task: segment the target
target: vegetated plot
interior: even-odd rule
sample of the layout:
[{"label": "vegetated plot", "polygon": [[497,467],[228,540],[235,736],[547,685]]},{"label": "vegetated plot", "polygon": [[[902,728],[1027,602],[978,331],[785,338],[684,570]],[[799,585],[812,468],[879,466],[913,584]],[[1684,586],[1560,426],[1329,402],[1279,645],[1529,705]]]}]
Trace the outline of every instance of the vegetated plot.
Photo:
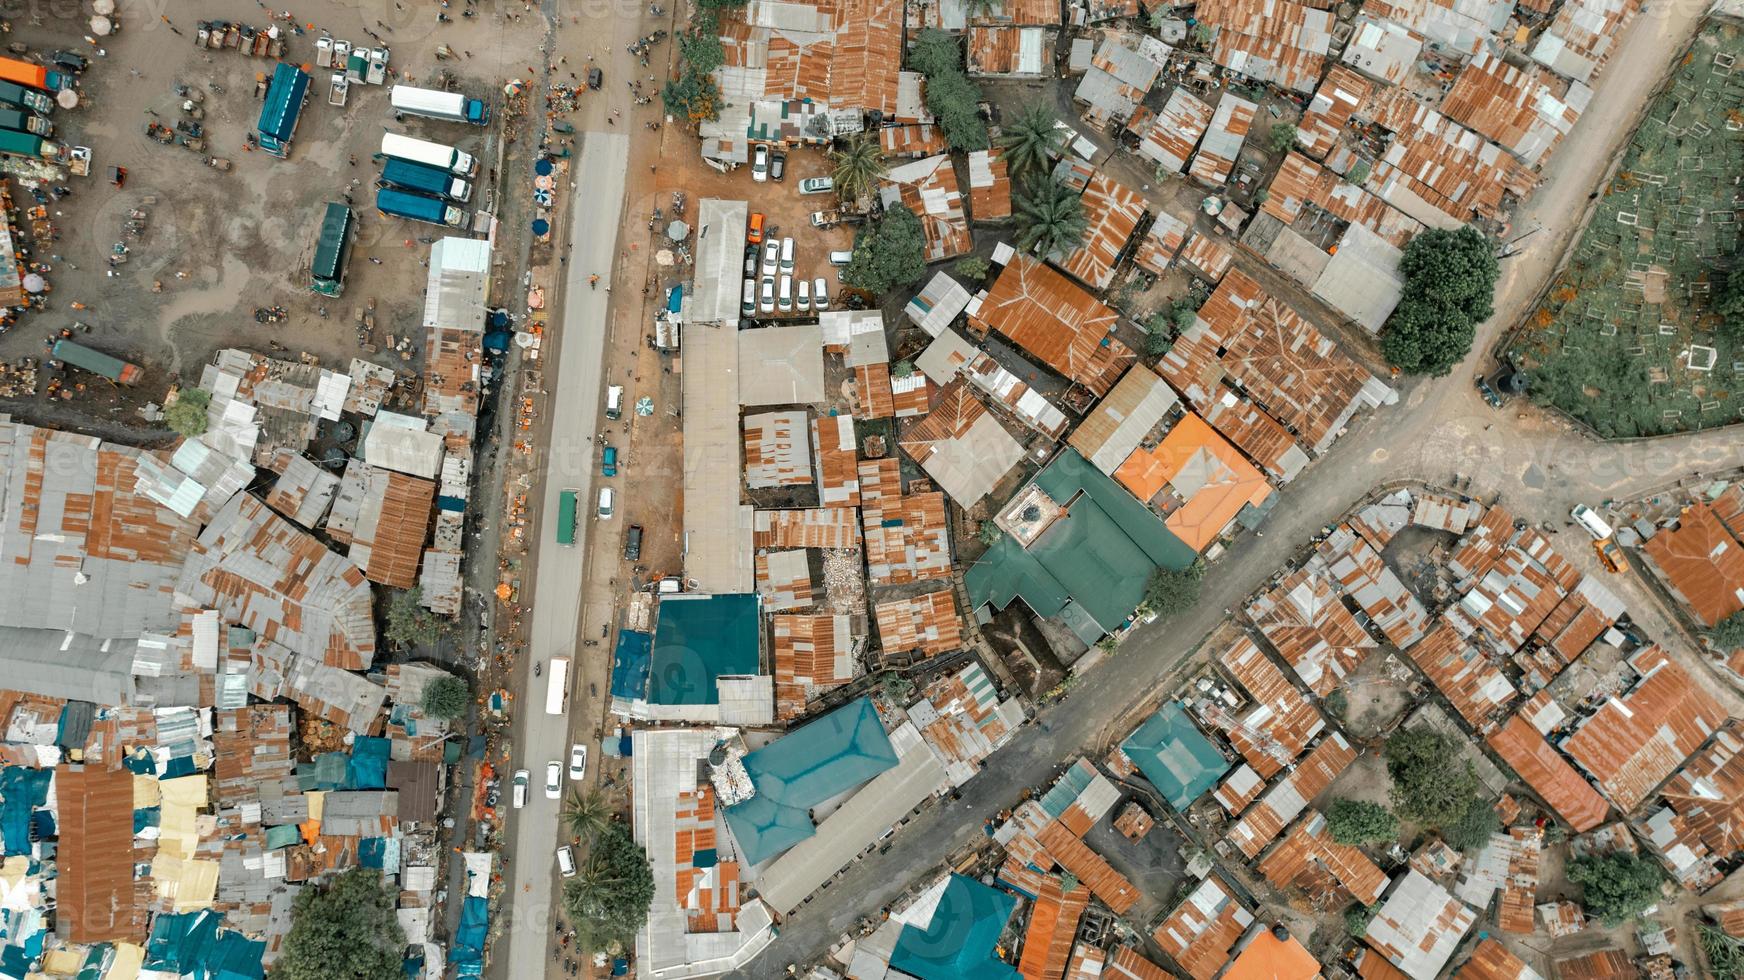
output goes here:
[{"label": "vegetated plot", "polygon": [[1615,177],[1602,189],[1595,213],[1564,269],[1512,340],[1510,355],[1530,375],[1532,397],[1591,425],[1601,436],[1622,438],[1693,430],[1744,421],[1744,343],[1735,329],[1729,337],[1709,299],[1730,277],[1744,276],[1734,180],[1744,169],[1744,29],[1710,20],[1678,62],[1669,85],[1658,96],[1626,149]]}]

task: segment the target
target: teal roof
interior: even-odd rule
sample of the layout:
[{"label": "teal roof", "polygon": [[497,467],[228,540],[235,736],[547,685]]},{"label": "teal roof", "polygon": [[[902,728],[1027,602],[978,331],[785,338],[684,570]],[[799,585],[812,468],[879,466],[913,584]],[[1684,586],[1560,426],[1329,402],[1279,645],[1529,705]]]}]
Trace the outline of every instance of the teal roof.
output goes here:
[{"label": "teal roof", "polygon": [[751,799],[725,809],[724,814],[749,863],[754,865],[776,856],[815,833],[809,810],[896,766],[898,760],[870,698],[861,698],[829,713],[745,756],[743,762],[756,792]]},{"label": "teal roof", "polygon": [[280,62],[276,67],[258,120],[257,129],[261,135],[283,142],[291,138],[311,79],[309,75],[293,65]]},{"label": "teal roof", "polygon": [[311,267],[312,275],[317,280],[340,280],[344,270],[344,259],[349,251],[349,233],[353,213],[350,207],[342,203],[328,202],[326,208]]},{"label": "teal roof", "polygon": [[696,705],[720,703],[716,680],[724,676],[756,675],[760,669],[757,595],[751,594],[720,595],[670,596],[660,601],[648,689],[649,702],[664,705]]},{"label": "teal roof", "polygon": [[1075,764],[1067,769],[1042,796],[1039,801],[1040,808],[1051,818],[1058,818],[1075,802],[1096,775],[1095,769],[1080,759],[1080,764]]},{"label": "teal roof", "polygon": [[1118,628],[1141,602],[1151,572],[1159,566],[1175,570],[1191,567],[1198,555],[1170,531],[1161,518],[1073,450],[1067,449],[1034,479],[1037,486],[1068,510],[1025,549],[1008,535],[1002,536],[964,576],[972,607],[990,603],[1001,610],[1017,597],[1043,618],[1062,617],[1086,643]]},{"label": "teal roof", "polygon": [[996,958],[995,951],[999,938],[1016,905],[1017,897],[953,873],[926,929],[908,925],[900,931],[889,962],[890,967],[921,980],[1016,980],[1020,975],[1016,968]]},{"label": "teal roof", "polygon": [[1123,752],[1177,811],[1185,811],[1189,804],[1210,789],[1231,765],[1189,718],[1179,703],[1167,702],[1120,745]]}]

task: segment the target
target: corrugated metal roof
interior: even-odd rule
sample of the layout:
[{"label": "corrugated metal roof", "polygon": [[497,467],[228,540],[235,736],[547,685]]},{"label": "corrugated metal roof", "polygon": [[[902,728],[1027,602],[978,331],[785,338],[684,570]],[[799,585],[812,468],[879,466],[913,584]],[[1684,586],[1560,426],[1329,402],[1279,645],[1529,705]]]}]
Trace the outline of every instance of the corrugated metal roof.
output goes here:
[{"label": "corrugated metal roof", "polygon": [[1106,288],[1112,280],[1118,259],[1146,211],[1145,201],[1138,193],[1098,172],[1091,179],[1081,195],[1082,210],[1088,224],[1082,243],[1060,263],[1065,271],[1098,290]]},{"label": "corrugated metal roof", "polygon": [[1574,124],[1593,96],[1591,90],[1579,82],[1569,83],[1535,67],[1520,70],[1489,51],[1481,51],[1462,70],[1442,101],[1442,111],[1449,117],[1505,147],[1531,167],[1541,167]]},{"label": "corrugated metal roof", "polygon": [[1021,458],[1024,450],[992,414],[965,379],[959,378],[941,389],[929,415],[900,434],[899,448],[910,456],[962,507],[971,507],[985,497]]},{"label": "corrugated metal roof", "polygon": [[1278,750],[1292,760],[1301,754],[1312,739],[1326,728],[1326,720],[1245,633],[1212,659],[1227,670],[1251,696],[1253,702],[1240,717],[1245,729],[1232,729],[1228,733],[1232,744],[1261,776],[1268,779],[1282,768],[1285,762],[1250,735],[1249,731],[1263,733]]},{"label": "corrugated metal roof", "polygon": [[1140,135],[1139,154],[1173,173],[1182,173],[1200,140],[1213,120],[1213,108],[1183,86],[1176,86],[1161,112],[1147,119],[1143,115],[1135,117],[1132,128]]},{"label": "corrugated metal roof", "polygon": [[1618,36],[1641,8],[1640,0],[1571,0],[1559,7],[1555,18],[1540,38],[1530,54],[1534,60],[1569,78],[1582,83],[1592,83],[1608,59]]},{"label": "corrugated metal roof", "polygon": [[1523,781],[1578,833],[1583,833],[1601,824],[1610,810],[1606,802],[1550,745],[1522,714],[1516,714],[1502,727],[1486,736],[1487,743]]},{"label": "corrugated metal roof", "polygon": [[1245,613],[1308,688],[1321,697],[1327,696],[1377,645],[1338,598],[1333,581],[1322,567],[1304,567],[1286,576],[1278,585],[1249,605]]},{"label": "corrugated metal roof", "polygon": [[1099,395],[1105,395],[1136,355],[1112,336],[1118,314],[1053,269],[1019,252],[1005,265],[977,309],[971,314],[971,322],[979,331],[996,330],[1054,370]]},{"label": "corrugated metal roof", "polygon": [[1562,743],[1563,750],[1591,775],[1621,812],[1629,813],[1706,740],[1726,718],[1723,707],[1663,650],[1654,645],[1632,657],[1629,664],[1643,676],[1630,690],[1608,700],[1595,714],[1579,723],[1575,733]]},{"label": "corrugated metal roof", "polygon": [[1540,976],[1494,938],[1485,938],[1474,950],[1472,956],[1454,975],[1454,980],[1543,980]]},{"label": "corrugated metal roof", "polygon": [[972,246],[967,216],[952,157],[947,153],[892,167],[884,176],[879,195],[887,209],[899,204],[914,213],[920,221],[926,241],[925,255],[927,262],[936,262],[968,252]]},{"label": "corrugated metal roof", "polygon": [[1229,958],[1230,951],[1255,920],[1253,914],[1241,905],[1232,892],[1217,876],[1213,875],[1199,883],[1174,911],[1153,931],[1152,937],[1180,968],[1195,980],[1211,980]]},{"label": "corrugated metal roof", "polygon": [[1445,618],[1421,640],[1407,649],[1406,653],[1469,724],[1481,732],[1493,726],[1493,712],[1511,701],[1518,692],[1494,664],[1490,663],[1476,646],[1466,640]]},{"label": "corrugated metal roof", "polygon": [[955,601],[950,591],[938,591],[907,598],[889,599],[876,604],[875,613],[882,649],[887,654],[918,650],[930,656],[954,651],[962,646],[961,625]]},{"label": "corrugated metal roof", "polygon": [[739,503],[743,460],[739,415],[741,370],[738,350],[740,330],[705,325],[686,330],[686,370],[682,371],[684,469],[682,488],[685,576],[697,582],[704,591],[741,594],[754,588],[752,507]]},{"label": "corrugated metal roof", "polygon": [[813,483],[812,457],[809,436],[810,425],[807,411],[801,410],[748,415],[743,418],[745,480],[747,488],[764,489],[786,486],[807,486]]},{"label": "corrugated metal roof", "polygon": [[808,702],[854,678],[858,673],[856,656],[866,636],[863,621],[857,626],[849,615],[778,615],[771,617],[773,669],[777,717],[785,721],[803,714]]},{"label": "corrugated metal roof", "polygon": [[777,510],[759,510],[754,513],[752,547],[758,550],[788,548],[859,549],[861,545],[860,527],[852,508],[825,507],[820,508]]},{"label": "corrugated metal roof", "polygon": [[1680,600],[1690,614],[1709,627],[1744,608],[1744,537],[1721,520],[1716,505],[1706,502],[1697,502],[1681,512],[1675,528],[1662,528],[1644,543],[1642,554],[1662,584]]},{"label": "corrugated metal roof", "polygon": [[134,881],[133,814],[134,810],[133,775],[127,769],[72,764],[55,770],[56,820],[58,831],[55,932],[65,943],[140,942],[144,939],[145,918],[136,900]]},{"label": "corrugated metal roof", "polygon": [[[793,325],[737,331],[737,393],[740,407],[782,406],[822,402],[825,397],[823,377],[823,332],[815,325]],[[694,348],[698,330],[687,333],[687,346]]]},{"label": "corrugated metal roof", "polygon": [[[1188,171],[1189,176],[1213,187],[1219,187],[1228,179],[1248,133],[1257,108],[1256,104],[1226,91],[1221,97],[1212,120]],[[1278,0],[1284,7],[1299,6],[1284,0]]]},{"label": "corrugated metal roof", "polygon": [[1060,879],[1050,876],[1043,880],[1042,890],[1032,905],[1018,968],[1025,980],[1060,980],[1064,975],[1079,922],[1088,903],[1090,891],[1081,884],[1062,894]]},{"label": "corrugated metal roof", "polygon": [[1712,740],[1680,769],[1662,789],[1663,800],[1689,830],[1683,845],[1710,867],[1726,861],[1729,856],[1744,850],[1744,725],[1730,719],[1714,736]]},{"label": "corrugated metal roof", "polygon": [[1103,473],[1112,475],[1173,408],[1179,402],[1174,393],[1155,373],[1140,365],[1129,369],[1120,380],[1072,432],[1067,442]]},{"label": "corrugated metal roof", "polygon": [[1325,739],[1287,775],[1272,786],[1229,832],[1228,839],[1250,859],[1255,857],[1322,791],[1355,759],[1356,754],[1341,733],[1335,731]]},{"label": "corrugated metal roof", "polygon": [[944,493],[936,491],[907,495],[901,493],[899,463],[894,457],[859,462],[858,477],[862,500],[861,514],[869,581],[875,585],[891,585],[950,576],[951,554]]},{"label": "corrugated metal roof", "polygon": [[1460,940],[1476,920],[1476,915],[1438,885],[1414,870],[1410,870],[1397,880],[1385,903],[1372,919],[1364,938],[1366,943],[1389,960],[1412,980],[1433,980],[1455,950]]}]

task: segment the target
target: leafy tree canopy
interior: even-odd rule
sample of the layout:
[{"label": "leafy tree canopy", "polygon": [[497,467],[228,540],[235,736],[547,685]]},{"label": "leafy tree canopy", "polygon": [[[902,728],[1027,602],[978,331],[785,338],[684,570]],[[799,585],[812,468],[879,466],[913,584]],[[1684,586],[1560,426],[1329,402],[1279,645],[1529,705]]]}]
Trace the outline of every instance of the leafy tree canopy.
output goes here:
[{"label": "leafy tree canopy", "polygon": [[564,882],[562,901],[583,950],[606,951],[628,947],[645,921],[655,892],[652,871],[645,852],[621,825],[611,822],[593,840],[575,875]]},{"label": "leafy tree canopy", "polygon": [[927,108],[934,115],[947,141],[953,149],[961,151],[988,149],[989,143],[986,125],[979,115],[980,89],[963,71],[962,51],[958,39],[937,29],[929,28],[921,32],[910,52],[910,66],[926,75],[924,91]]},{"label": "leafy tree canopy", "polygon": [[384,888],[380,871],[355,867],[337,876],[327,886],[307,886],[298,893],[292,905],[292,923],[272,975],[283,980],[402,980],[403,958],[406,939],[395,915],[395,896]]},{"label": "leafy tree canopy", "polygon": [[1464,813],[1456,820],[1442,828],[1444,838],[1451,847],[1464,852],[1474,852],[1482,849],[1500,828],[1500,820],[1494,809],[1494,801],[1485,797],[1477,797],[1469,801]]},{"label": "leafy tree canopy", "polygon": [[421,707],[424,714],[429,717],[444,720],[451,720],[463,717],[471,700],[471,692],[466,682],[456,677],[444,676],[429,683],[423,691]]},{"label": "leafy tree canopy", "polygon": [[211,396],[209,392],[201,388],[187,388],[180,391],[175,402],[165,410],[165,422],[172,430],[185,437],[190,438],[203,434],[207,430],[209,423],[208,412]]},{"label": "leafy tree canopy", "polygon": [[1634,917],[1658,900],[1662,875],[1659,867],[1653,860],[1636,855],[1615,853],[1574,858],[1568,863],[1566,875],[1569,880],[1583,887],[1583,905],[1588,913],[1598,917],[1608,926],[1614,927]]},{"label": "leafy tree canopy", "polygon": [[415,587],[395,593],[388,602],[386,634],[391,641],[408,646],[425,646],[433,644],[439,635],[440,626],[438,620],[421,605],[421,589]]},{"label": "leafy tree canopy", "polygon": [[858,235],[850,264],[842,270],[840,280],[850,286],[879,294],[918,283],[926,272],[924,231],[918,218],[904,206],[888,209],[882,219],[862,228]]},{"label": "leafy tree canopy", "polygon": [[1159,619],[1167,619],[1177,616],[1191,608],[1199,598],[1204,565],[1197,561],[1186,570],[1178,571],[1158,567],[1153,571],[1147,583],[1144,597],[1139,608],[1141,612],[1156,614]]},{"label": "leafy tree canopy", "polygon": [[955,262],[953,269],[957,274],[970,279],[979,280],[985,278],[990,269],[990,263],[985,257],[977,256],[967,256]]},{"label": "leafy tree canopy", "polygon": [[1284,153],[1294,146],[1298,131],[1296,125],[1281,123],[1271,127],[1267,137],[1273,153]]},{"label": "leafy tree canopy", "polygon": [[1717,623],[1707,634],[1710,641],[1720,652],[1728,652],[1744,647],[1744,611],[1734,613]]},{"label": "leafy tree canopy", "polygon": [[1381,338],[1382,353],[1390,364],[1408,374],[1445,375],[1469,353],[1475,334],[1475,323],[1456,308],[1442,305],[1434,301],[1412,301],[1402,300],[1385,325]]},{"label": "leafy tree canopy", "polygon": [[1494,288],[1499,269],[1490,241],[1468,225],[1457,230],[1429,229],[1417,235],[1404,249],[1399,268],[1404,284],[1401,299],[1385,326],[1382,337],[1383,354],[1396,367],[1407,373],[1444,375],[1469,353],[1477,325],[1492,315]]},{"label": "leafy tree canopy", "polygon": [[1082,200],[1078,193],[1046,176],[1037,176],[1016,197],[1014,213],[1017,228],[1016,243],[1021,250],[1035,253],[1044,258],[1063,257],[1078,248],[1088,227],[1088,219],[1083,211]]},{"label": "leafy tree canopy", "polygon": [[1327,829],[1334,840],[1341,844],[1352,845],[1394,840],[1398,837],[1399,828],[1397,818],[1385,807],[1372,802],[1353,799],[1338,799],[1331,804],[1326,813]]},{"label": "leafy tree canopy", "polygon": [[1438,828],[1446,828],[1460,820],[1480,796],[1480,786],[1475,772],[1450,739],[1436,731],[1424,729],[1402,729],[1387,740],[1383,753],[1392,783],[1391,797],[1394,813],[1408,820]]},{"label": "leafy tree canopy", "polygon": [[1354,938],[1363,938],[1376,910],[1357,903],[1344,911],[1344,922],[1347,933]]}]

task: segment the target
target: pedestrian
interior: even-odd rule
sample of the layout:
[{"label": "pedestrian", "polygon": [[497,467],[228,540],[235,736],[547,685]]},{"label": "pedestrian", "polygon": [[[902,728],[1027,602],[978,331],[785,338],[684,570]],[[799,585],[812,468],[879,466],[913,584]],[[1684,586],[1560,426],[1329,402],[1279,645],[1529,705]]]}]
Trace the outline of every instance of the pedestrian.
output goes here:
[{"label": "pedestrian", "polygon": [[[171,31],[178,36],[183,36],[182,32],[177,28],[172,25],[170,28]],[[99,52],[100,56],[102,53],[100,50]]]},{"label": "pedestrian", "polygon": [[355,155],[349,155],[349,165],[355,167],[357,163]]}]

